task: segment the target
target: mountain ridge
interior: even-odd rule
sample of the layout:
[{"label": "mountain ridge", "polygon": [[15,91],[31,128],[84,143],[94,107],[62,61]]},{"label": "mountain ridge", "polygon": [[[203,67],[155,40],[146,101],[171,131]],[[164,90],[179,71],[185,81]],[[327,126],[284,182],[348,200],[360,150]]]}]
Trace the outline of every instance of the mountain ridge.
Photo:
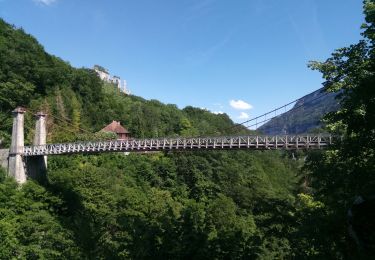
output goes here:
[{"label": "mountain ridge", "polygon": [[290,110],[278,116],[273,118],[257,129],[259,131],[264,134],[272,135],[285,134],[301,134],[313,131],[319,131],[320,128],[324,127],[324,123],[322,121],[324,115],[330,112],[335,111],[339,108],[339,101],[337,98],[338,93],[330,93],[324,92],[324,89],[319,89],[298,100]]}]

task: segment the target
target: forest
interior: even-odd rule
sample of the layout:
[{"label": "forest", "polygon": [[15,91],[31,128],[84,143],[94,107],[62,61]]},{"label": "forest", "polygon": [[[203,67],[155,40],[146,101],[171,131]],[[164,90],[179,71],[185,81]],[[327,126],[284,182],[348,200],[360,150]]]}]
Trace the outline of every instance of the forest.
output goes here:
[{"label": "forest", "polygon": [[[343,137],[325,151],[221,151],[138,154],[117,154],[49,156],[47,179],[42,181],[30,180],[21,187],[0,166],[0,259],[370,259],[375,251],[375,0],[364,0],[363,7],[366,23],[362,25],[362,40],[337,50],[324,62],[309,62],[309,67],[322,73],[325,91],[339,93],[340,110],[328,113],[324,118],[326,131]],[[135,137],[188,136],[242,134],[252,134],[248,129],[234,124],[226,114],[215,115],[206,110],[190,107],[180,109],[175,105],[117,93],[111,84],[104,84],[92,69],[73,67],[67,62],[47,53],[34,37],[0,19],[0,148],[9,148],[12,124],[11,112],[17,105],[27,108],[25,123],[27,144],[32,142],[34,125],[33,112],[43,110],[48,114],[48,142],[59,142],[106,138],[97,131],[113,120],[121,121]]]}]

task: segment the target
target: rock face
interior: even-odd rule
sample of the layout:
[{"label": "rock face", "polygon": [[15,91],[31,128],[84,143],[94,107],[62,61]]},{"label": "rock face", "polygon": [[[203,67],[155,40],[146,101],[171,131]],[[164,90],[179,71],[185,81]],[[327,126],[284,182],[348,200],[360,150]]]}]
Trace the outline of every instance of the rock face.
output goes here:
[{"label": "rock face", "polygon": [[257,129],[262,133],[270,135],[287,134],[298,134],[307,133],[322,126],[323,127],[322,118],[326,113],[337,110],[339,107],[339,103],[336,93],[329,93],[326,95],[319,90],[308,95],[297,102],[291,110],[271,120]]}]

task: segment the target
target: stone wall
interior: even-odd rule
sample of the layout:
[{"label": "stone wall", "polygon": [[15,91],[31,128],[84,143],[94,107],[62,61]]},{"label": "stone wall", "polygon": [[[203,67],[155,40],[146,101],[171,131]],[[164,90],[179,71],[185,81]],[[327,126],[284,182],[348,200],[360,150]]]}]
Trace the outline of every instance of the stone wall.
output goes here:
[{"label": "stone wall", "polygon": [[0,149],[0,166],[1,166],[5,169],[9,168],[8,167],[8,163],[9,149]]}]

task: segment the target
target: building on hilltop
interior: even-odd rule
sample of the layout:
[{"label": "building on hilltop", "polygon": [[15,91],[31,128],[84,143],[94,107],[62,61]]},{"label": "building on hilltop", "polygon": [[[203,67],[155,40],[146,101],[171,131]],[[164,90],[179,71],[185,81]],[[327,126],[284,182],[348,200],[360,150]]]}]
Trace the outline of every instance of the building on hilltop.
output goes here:
[{"label": "building on hilltop", "polygon": [[121,78],[119,76],[115,76],[115,74],[112,78],[112,82],[115,83],[121,84]]},{"label": "building on hilltop", "polygon": [[119,76],[112,76],[110,75],[108,70],[103,67],[99,65],[94,65],[93,70],[97,73],[101,80],[105,81],[105,82],[113,84],[117,87],[119,91],[128,95],[130,95],[130,92],[127,87],[127,83],[125,79],[123,82],[123,85],[121,79]]},{"label": "building on hilltop", "polygon": [[122,91],[128,95],[131,95],[131,93],[127,86],[127,81],[125,80],[123,80]]},{"label": "building on hilltop", "polygon": [[107,132],[114,133],[117,135],[117,139],[120,140],[126,140],[130,138],[130,133],[125,127],[121,126],[120,122],[116,121],[112,121],[112,123],[111,123],[99,131],[103,132]]},{"label": "building on hilltop", "polygon": [[106,81],[108,82],[110,79],[110,75],[108,71],[108,70],[103,67],[98,65],[94,65],[94,69],[96,73],[97,73],[101,80]]},{"label": "building on hilltop", "polygon": [[121,82],[121,78],[117,76],[114,75],[112,78],[112,83],[115,84],[120,91],[122,90]]}]

